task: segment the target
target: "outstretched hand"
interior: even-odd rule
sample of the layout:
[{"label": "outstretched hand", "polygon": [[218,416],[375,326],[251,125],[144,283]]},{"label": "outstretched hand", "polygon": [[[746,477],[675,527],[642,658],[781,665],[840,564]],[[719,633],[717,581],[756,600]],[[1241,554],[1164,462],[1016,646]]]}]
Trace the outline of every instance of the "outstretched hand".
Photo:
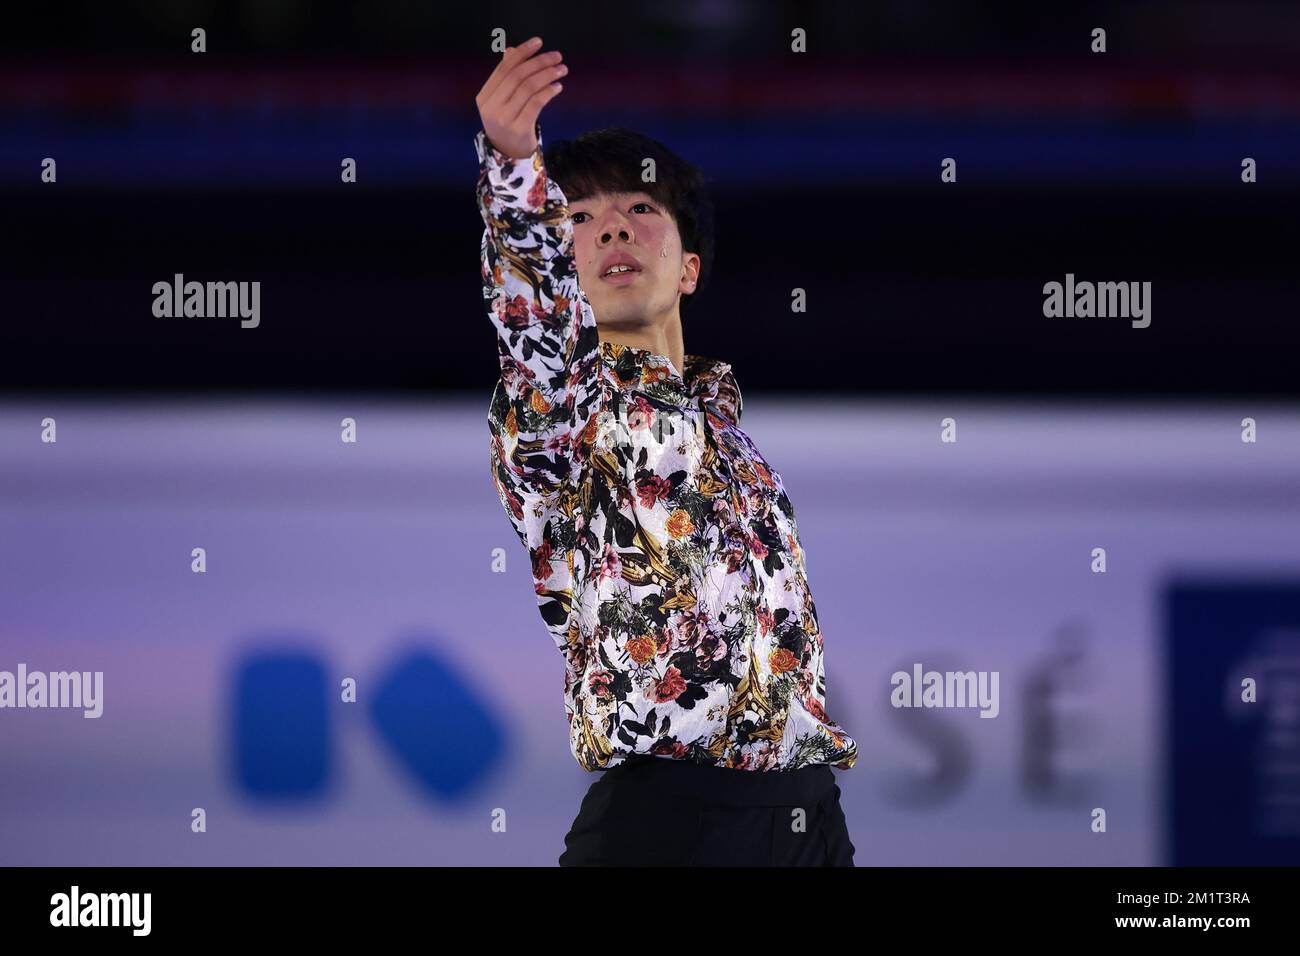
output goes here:
[{"label": "outstretched hand", "polygon": [[541,38],[534,37],[517,47],[508,47],[497,65],[476,97],[482,127],[492,146],[505,155],[518,159],[530,156],[538,147],[536,128],[538,116],[545,105],[561,91],[562,85],[557,79],[567,73],[567,67],[561,63],[561,54],[557,51],[541,52]]}]

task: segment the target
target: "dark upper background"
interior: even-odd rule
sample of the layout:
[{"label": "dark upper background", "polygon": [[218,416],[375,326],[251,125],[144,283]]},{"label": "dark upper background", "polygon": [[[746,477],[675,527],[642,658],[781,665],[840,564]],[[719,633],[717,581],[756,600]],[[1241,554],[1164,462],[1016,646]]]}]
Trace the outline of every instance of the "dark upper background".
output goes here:
[{"label": "dark upper background", "polygon": [[[320,4],[297,0],[215,3],[162,0],[127,4],[51,5],[30,21],[15,7],[0,38],[0,388],[13,393],[74,391],[371,390],[419,394],[461,389],[486,396],[496,375],[496,353],[479,291],[474,96],[498,58],[489,48],[491,29],[502,26],[512,44],[537,33],[571,65],[564,93],[541,116],[545,141],[612,124],[641,128],[702,167],[712,181],[719,222],[717,270],[710,289],[684,318],[687,350],[730,360],[744,390],[1185,397],[1300,393],[1297,227],[1300,195],[1300,3],[1251,1],[1088,4],[929,2],[784,4],[719,0],[644,3]],[[261,280],[262,327],[244,331],[234,319],[154,319],[151,286],[179,272],[194,280]],[[1082,279],[1152,281],[1152,327],[1134,330],[1125,319],[1044,319],[1041,286],[1070,272]],[[359,160],[359,184],[339,184],[341,157]],[[58,185],[38,183],[42,157],[58,159]],[[939,160],[958,159],[958,183],[939,183]],[[1107,28],[1109,53],[1089,52],[1092,27]],[[1239,182],[1243,156],[1259,161],[1259,183]],[[192,27],[206,27],[208,53],[188,52]],[[791,288],[807,289],[808,314],[789,312]],[[807,29],[809,53],[789,52],[792,28]]]}]

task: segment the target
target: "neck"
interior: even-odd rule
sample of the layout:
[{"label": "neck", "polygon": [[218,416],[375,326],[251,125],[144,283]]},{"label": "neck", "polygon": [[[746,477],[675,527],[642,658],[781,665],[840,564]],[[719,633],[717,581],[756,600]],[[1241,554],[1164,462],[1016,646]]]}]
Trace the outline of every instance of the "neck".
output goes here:
[{"label": "neck", "polygon": [[679,313],[674,311],[667,322],[654,326],[611,329],[597,326],[600,340],[648,350],[654,353],[668,356],[679,374],[685,375],[684,362],[685,356],[681,322]]}]

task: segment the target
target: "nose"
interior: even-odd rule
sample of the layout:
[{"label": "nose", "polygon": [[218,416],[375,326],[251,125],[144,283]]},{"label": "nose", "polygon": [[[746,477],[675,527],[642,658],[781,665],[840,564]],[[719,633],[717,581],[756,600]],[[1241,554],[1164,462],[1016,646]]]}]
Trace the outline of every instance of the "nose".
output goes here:
[{"label": "nose", "polygon": [[634,241],[634,235],[629,222],[623,221],[612,225],[607,223],[602,225],[599,236],[599,244],[603,246],[611,242],[615,233],[622,241],[630,243]]}]

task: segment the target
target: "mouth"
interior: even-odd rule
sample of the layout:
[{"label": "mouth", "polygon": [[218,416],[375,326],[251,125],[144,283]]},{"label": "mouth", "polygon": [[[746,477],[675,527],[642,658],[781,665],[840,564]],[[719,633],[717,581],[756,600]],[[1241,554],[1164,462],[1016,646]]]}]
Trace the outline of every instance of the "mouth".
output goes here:
[{"label": "mouth", "polygon": [[601,280],[618,285],[622,285],[629,284],[636,276],[640,275],[640,270],[632,267],[620,265],[611,268],[613,269],[605,273],[601,276]]}]

